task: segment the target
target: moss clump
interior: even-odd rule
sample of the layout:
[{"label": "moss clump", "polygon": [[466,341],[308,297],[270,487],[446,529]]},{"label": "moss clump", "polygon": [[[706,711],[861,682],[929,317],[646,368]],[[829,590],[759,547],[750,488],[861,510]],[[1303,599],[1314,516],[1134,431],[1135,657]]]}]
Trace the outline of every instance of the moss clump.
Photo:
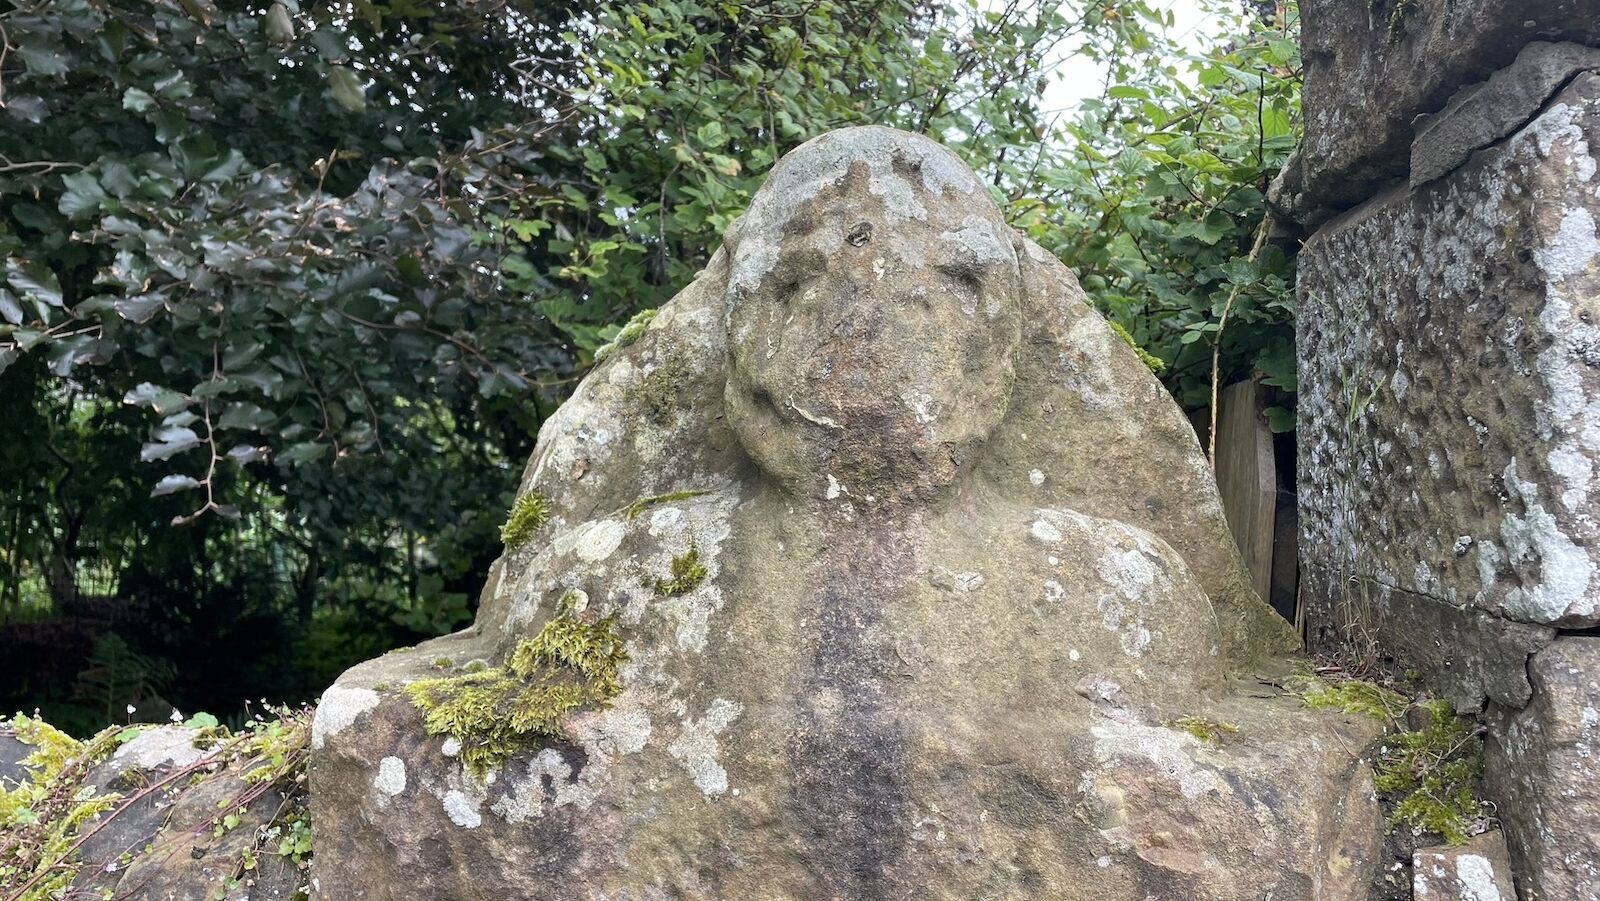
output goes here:
[{"label": "moss clump", "polygon": [[707,576],[707,569],[700,559],[697,547],[692,543],[684,554],[674,557],[670,564],[670,578],[666,579],[658,577],[645,583],[661,594],[667,596],[674,596],[687,593],[698,587]]},{"label": "moss clump", "polygon": [[693,498],[709,494],[709,490],[703,489],[674,492],[640,499],[631,504],[626,510],[626,519],[630,521],[634,519],[646,510],[659,505]]},{"label": "moss clump", "polygon": [[1378,791],[1397,800],[1390,821],[1390,830],[1406,824],[1416,833],[1437,833],[1453,846],[1467,842],[1483,815],[1482,804],[1474,789],[1482,775],[1482,745],[1478,729],[1469,727],[1467,720],[1457,716],[1450,702],[1435,699],[1418,702],[1427,722],[1424,727],[1387,736],[1379,750],[1374,784]]},{"label": "moss clump", "polygon": [[1309,708],[1338,710],[1346,713],[1364,715],[1383,721],[1392,721],[1404,713],[1410,702],[1404,695],[1374,683],[1355,679],[1330,682],[1314,678],[1307,680],[1306,687],[1300,693],[1301,701]]},{"label": "moss clump", "polygon": [[502,541],[508,550],[516,550],[527,544],[536,532],[549,518],[549,500],[540,492],[535,490],[527,492],[517,497],[501,530]]},{"label": "moss clump", "polygon": [[22,762],[27,779],[11,791],[0,786],[0,886],[24,886],[26,899],[57,898],[73,880],[81,864],[74,847],[82,824],[114,809],[121,796],[116,794],[97,795],[81,783],[89,768],[112,752],[120,741],[137,735],[137,729],[113,726],[87,742],[80,742],[39,719],[18,714],[0,726],[34,749]]},{"label": "moss clump", "polygon": [[406,690],[415,705],[426,712],[423,725],[429,734],[451,736],[461,743],[461,757],[473,772],[481,774],[541,740],[562,737],[561,723],[568,714],[582,707],[605,709],[621,689],[619,673],[628,656],[612,615],[590,623],[578,618],[565,598],[556,614],[534,638],[520,642],[505,665],[443,678],[412,682]]},{"label": "moss clump", "polygon": [[649,308],[641,311],[633,316],[617,333],[610,342],[597,349],[594,355],[594,365],[600,365],[621,349],[633,343],[642,335],[658,313],[658,308]]},{"label": "moss clump", "polygon": [[1203,743],[1212,744],[1220,743],[1224,736],[1239,733],[1239,726],[1229,723],[1196,716],[1187,716],[1163,723],[1167,727],[1185,731]]},{"label": "moss clump", "polygon": [[626,392],[629,400],[640,408],[647,418],[660,424],[669,424],[673,421],[680,406],[679,397],[679,387],[690,367],[683,353],[674,350],[657,363],[654,368],[629,385]]},{"label": "moss clump", "polygon": [[1149,353],[1137,343],[1129,331],[1122,325],[1114,320],[1106,319],[1107,323],[1113,332],[1132,348],[1140,360],[1153,372],[1159,374],[1167,368],[1163,360]]}]

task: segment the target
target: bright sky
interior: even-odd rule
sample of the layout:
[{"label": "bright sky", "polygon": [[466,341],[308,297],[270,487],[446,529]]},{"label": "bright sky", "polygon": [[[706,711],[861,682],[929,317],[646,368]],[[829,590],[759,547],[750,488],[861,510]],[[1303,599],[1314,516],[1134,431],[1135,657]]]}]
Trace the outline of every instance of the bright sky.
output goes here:
[{"label": "bright sky", "polygon": [[[1070,55],[1071,48],[1063,48],[1064,52],[1058,70],[1058,80],[1052,81],[1045,93],[1045,109],[1051,112],[1071,111],[1083,98],[1100,95],[1104,77],[1104,68],[1090,59]],[[1201,8],[1201,0],[1158,0],[1154,6],[1171,10],[1175,19],[1171,34],[1192,49],[1198,49],[1205,34],[1215,29],[1221,20],[1214,14],[1205,13]]]}]

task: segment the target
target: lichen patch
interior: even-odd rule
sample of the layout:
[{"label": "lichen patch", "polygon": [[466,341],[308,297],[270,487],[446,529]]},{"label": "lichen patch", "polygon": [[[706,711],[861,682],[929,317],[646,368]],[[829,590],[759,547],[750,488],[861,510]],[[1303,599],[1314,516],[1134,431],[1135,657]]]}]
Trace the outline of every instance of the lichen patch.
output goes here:
[{"label": "lichen patch", "polygon": [[717,736],[727,729],[744,709],[740,703],[719,698],[712,702],[703,718],[686,720],[678,736],[668,747],[668,751],[683,767],[706,797],[715,797],[727,792],[729,786],[727,772],[719,761],[720,747]]},{"label": "lichen patch", "polygon": [[394,797],[405,790],[407,783],[407,771],[404,763],[400,758],[393,756],[386,756],[381,760],[373,783],[380,796],[385,799]]},{"label": "lichen patch", "polygon": [[380,701],[379,695],[371,689],[342,687],[336,685],[325,691],[318,705],[312,727],[311,745],[313,749],[322,749],[327,738],[336,735],[356,722],[361,715],[376,708]]}]

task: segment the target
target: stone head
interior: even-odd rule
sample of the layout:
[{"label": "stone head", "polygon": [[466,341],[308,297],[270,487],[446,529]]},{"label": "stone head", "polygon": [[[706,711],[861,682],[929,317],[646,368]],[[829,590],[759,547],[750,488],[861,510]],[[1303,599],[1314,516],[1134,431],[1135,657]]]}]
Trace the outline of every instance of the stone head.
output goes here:
[{"label": "stone head", "polygon": [[730,363],[725,403],[730,423],[753,461],[788,490],[802,496],[840,497],[871,504],[927,499],[946,486],[999,423],[1007,408],[1021,330],[1020,271],[1012,234],[982,184],[954,153],[926,138],[878,126],[832,131],[784,156],[725,241],[731,265],[725,301]]}]

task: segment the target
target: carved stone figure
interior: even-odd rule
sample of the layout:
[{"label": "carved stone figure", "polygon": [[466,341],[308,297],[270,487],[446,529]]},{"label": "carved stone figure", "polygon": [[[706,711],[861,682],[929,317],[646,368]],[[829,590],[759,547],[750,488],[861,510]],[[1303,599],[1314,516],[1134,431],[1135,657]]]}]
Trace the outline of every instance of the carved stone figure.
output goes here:
[{"label": "carved stone figure", "polygon": [[1376,726],[1314,711],[1250,675],[1275,667],[1296,643],[1288,627],[1251,593],[1192,429],[1135,354],[1085,302],[1075,279],[1053,256],[1008,229],[984,187],[954,154],[927,139],[879,127],[827,133],[785,156],[701,276],[600,363],[544,427],[523,481],[516,533],[539,527],[495,565],[473,628],[356,666],[326,693],[318,712],[312,779],[319,889],[325,898],[578,899],[1364,899],[1377,860],[1380,826],[1362,754]]}]

